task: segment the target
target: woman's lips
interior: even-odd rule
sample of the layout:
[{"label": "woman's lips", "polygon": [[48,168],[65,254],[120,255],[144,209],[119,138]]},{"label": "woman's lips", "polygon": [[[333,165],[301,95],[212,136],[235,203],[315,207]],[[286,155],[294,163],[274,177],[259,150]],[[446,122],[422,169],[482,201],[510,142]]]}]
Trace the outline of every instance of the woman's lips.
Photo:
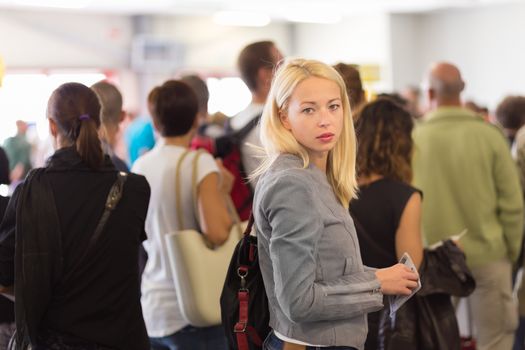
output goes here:
[{"label": "woman's lips", "polygon": [[332,141],[335,135],[332,133],[325,133],[321,135],[316,138],[323,142],[328,142]]}]

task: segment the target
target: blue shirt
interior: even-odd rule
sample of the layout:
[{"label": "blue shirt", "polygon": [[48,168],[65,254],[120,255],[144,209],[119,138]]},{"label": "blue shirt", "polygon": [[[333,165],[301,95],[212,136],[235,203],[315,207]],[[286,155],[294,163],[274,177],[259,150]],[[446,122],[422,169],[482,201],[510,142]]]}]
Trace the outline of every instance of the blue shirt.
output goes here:
[{"label": "blue shirt", "polygon": [[152,122],[148,119],[144,117],[140,117],[133,121],[128,127],[125,132],[125,139],[128,147],[128,151],[130,160],[130,165],[133,165],[136,159],[145,153],[153,148],[155,144],[155,140]]}]

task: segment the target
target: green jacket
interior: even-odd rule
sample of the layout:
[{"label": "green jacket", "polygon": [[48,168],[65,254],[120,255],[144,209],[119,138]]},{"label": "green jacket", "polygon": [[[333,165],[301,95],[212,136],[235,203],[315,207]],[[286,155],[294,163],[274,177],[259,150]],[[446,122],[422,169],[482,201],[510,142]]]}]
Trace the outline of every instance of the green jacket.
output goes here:
[{"label": "green jacket", "polygon": [[455,107],[441,107],[429,114],[424,122],[417,127],[414,132],[415,151],[414,156],[414,184],[424,192],[423,210],[423,232],[429,244],[433,243],[467,229],[468,233],[460,240],[464,248],[469,266],[478,266],[497,260],[506,259],[515,262],[520,252],[523,232],[523,202],[517,169],[511,157],[509,147],[502,133],[497,129],[466,109]]},{"label": "green jacket", "polygon": [[9,160],[9,167],[11,172],[18,164],[22,164],[24,167],[24,175],[27,174],[32,167],[30,158],[31,152],[31,145],[26,139],[24,135],[17,134],[16,136],[7,138],[4,143],[4,148],[6,153]]}]

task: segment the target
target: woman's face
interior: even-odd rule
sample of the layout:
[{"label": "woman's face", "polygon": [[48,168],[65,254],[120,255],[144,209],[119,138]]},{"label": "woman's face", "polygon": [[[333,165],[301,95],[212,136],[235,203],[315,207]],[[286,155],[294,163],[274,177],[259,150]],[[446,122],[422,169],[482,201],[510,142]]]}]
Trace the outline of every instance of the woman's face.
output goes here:
[{"label": "woman's face", "polygon": [[339,139],[343,126],[343,120],[344,116],[342,100],[338,84],[330,80],[316,77],[309,77],[298,84],[290,97],[287,111],[282,112],[280,116],[284,127],[291,132],[295,138],[307,151],[311,158],[322,159],[327,157],[329,151],[333,149]]}]

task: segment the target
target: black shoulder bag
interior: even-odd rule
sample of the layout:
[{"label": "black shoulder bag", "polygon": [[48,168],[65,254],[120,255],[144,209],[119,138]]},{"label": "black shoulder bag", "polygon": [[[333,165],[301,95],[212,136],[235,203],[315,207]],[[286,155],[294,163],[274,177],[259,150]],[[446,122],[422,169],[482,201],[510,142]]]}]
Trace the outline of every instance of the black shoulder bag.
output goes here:
[{"label": "black shoulder bag", "polygon": [[230,350],[262,350],[262,343],[270,331],[268,301],[260,268],[257,247],[257,237],[250,235],[254,220],[252,214],[243,237],[238,243],[231,260],[227,273],[220,301],[221,307],[222,322]]}]

